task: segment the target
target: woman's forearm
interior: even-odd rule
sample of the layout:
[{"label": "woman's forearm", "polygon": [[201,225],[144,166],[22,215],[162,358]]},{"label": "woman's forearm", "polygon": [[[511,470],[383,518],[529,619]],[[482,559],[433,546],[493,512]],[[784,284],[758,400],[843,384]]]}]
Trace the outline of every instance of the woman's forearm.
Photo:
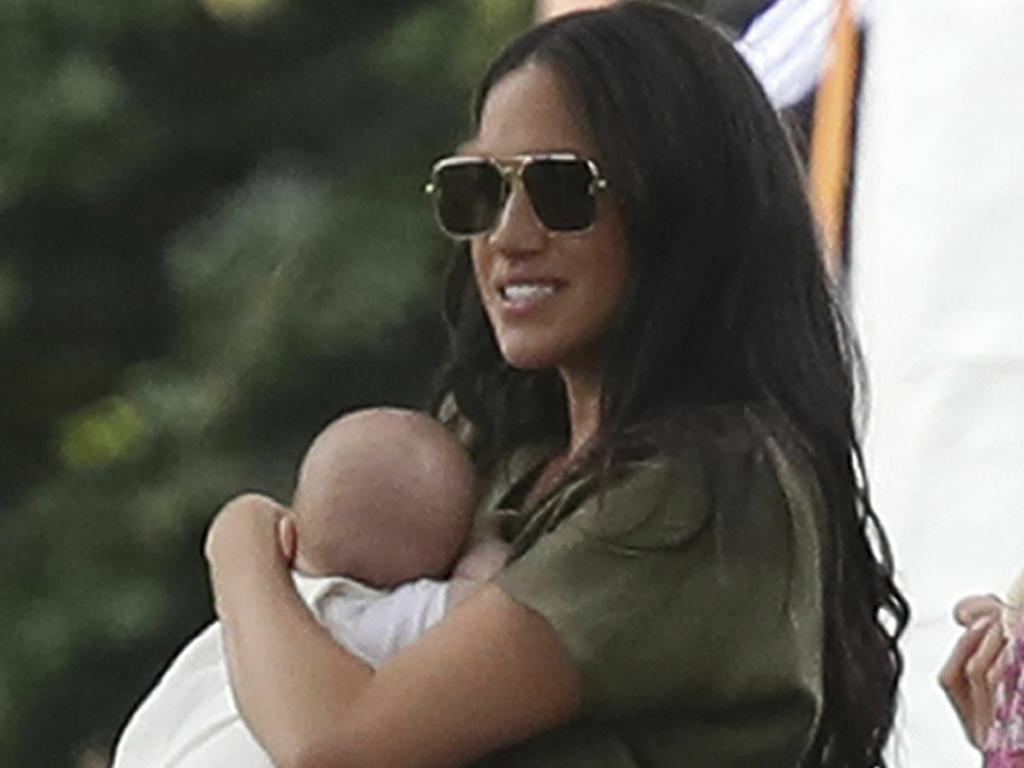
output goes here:
[{"label": "woman's forearm", "polygon": [[309,753],[320,751],[319,743],[326,734],[337,741],[340,724],[347,720],[346,711],[373,674],[370,667],[335,643],[315,620],[296,595],[290,581],[275,578],[257,586],[239,604],[231,602],[222,615],[226,630],[231,683],[241,714],[276,764],[286,766],[310,764]]},{"label": "woman's forearm", "polygon": [[464,606],[375,671],[339,646],[313,618],[294,590],[285,556],[275,531],[281,514],[258,502],[228,504],[212,525],[207,544],[215,599],[223,625],[233,688],[243,717],[278,768],[455,768],[568,721],[581,707],[582,681],[554,630],[543,618],[491,585],[484,585]]},{"label": "woman's forearm", "polygon": [[[286,560],[275,546],[252,546],[261,542],[276,542],[276,536],[266,534],[277,522],[271,511],[250,500],[225,510],[211,531],[208,547],[216,606],[223,628],[232,688],[241,713],[262,746],[280,767],[316,764],[345,765],[343,754],[339,754],[340,730],[361,691],[373,676],[372,668],[336,644],[311,615],[295,591]],[[325,737],[330,737],[333,751],[329,763],[319,758]]]}]

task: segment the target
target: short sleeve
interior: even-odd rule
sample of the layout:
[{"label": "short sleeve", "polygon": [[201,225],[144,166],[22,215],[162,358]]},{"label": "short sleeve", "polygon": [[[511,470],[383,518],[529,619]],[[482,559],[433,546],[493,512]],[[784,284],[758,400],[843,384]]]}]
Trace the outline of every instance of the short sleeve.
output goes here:
[{"label": "short sleeve", "polygon": [[508,595],[543,616],[554,628],[584,680],[584,711],[593,717],[627,717],[653,708],[682,707],[710,713],[800,693],[820,700],[822,628],[816,533],[813,523],[793,520],[768,456],[754,450],[714,462],[697,456],[630,463],[600,480],[583,481],[556,499],[541,533],[495,580]]}]

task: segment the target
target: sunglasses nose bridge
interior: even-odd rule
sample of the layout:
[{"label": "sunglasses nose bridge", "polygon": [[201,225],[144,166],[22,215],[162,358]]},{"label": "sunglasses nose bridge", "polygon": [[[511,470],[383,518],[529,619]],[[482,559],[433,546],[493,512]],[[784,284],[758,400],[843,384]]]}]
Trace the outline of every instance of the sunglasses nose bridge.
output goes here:
[{"label": "sunglasses nose bridge", "polygon": [[503,197],[498,210],[494,226],[488,236],[489,241],[497,247],[508,252],[524,253],[538,250],[544,243],[547,233],[533,206],[532,201],[518,169],[508,169],[507,173],[503,173]]},{"label": "sunglasses nose bridge", "polygon": [[499,214],[503,214],[514,191],[521,195],[526,197],[529,202],[529,192],[525,186],[523,176],[524,162],[520,161],[513,162],[493,160],[493,164],[498,171],[501,178],[501,197],[499,203]]}]

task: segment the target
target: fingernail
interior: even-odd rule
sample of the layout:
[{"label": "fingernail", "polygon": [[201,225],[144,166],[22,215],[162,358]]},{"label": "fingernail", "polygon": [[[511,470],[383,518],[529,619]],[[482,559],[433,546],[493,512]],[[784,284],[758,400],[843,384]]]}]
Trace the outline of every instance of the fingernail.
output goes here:
[{"label": "fingernail", "polygon": [[979,631],[983,628],[989,625],[992,621],[994,617],[986,615],[976,620],[970,627],[970,631]]}]

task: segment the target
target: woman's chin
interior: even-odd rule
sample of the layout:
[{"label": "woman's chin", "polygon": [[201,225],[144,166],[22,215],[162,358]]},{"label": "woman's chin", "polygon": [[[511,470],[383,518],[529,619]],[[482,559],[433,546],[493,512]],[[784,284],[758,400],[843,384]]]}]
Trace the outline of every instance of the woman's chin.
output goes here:
[{"label": "woman's chin", "polygon": [[531,358],[507,357],[504,358],[507,364],[514,369],[526,372],[537,371],[553,368],[556,366]]},{"label": "woman's chin", "polygon": [[565,345],[552,345],[507,343],[498,345],[505,363],[518,370],[527,371],[536,371],[548,369],[557,369],[565,373],[574,371],[587,372],[596,370],[601,359],[599,347],[595,344]]},{"label": "woman's chin", "polygon": [[502,357],[508,365],[518,370],[533,371],[557,367],[557,356],[551,354],[549,350],[545,350],[515,346],[506,346],[501,348]]}]

